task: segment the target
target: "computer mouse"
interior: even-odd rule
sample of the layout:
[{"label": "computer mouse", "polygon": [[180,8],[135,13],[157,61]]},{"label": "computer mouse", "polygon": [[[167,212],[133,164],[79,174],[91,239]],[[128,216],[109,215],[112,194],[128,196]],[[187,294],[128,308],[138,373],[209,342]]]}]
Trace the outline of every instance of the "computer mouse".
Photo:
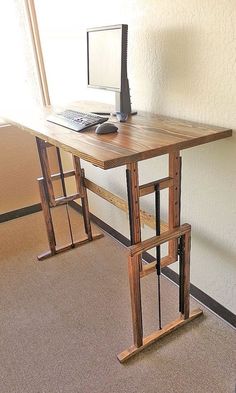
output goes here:
[{"label": "computer mouse", "polygon": [[96,127],[95,133],[100,134],[105,134],[117,132],[118,128],[115,124],[107,122],[105,122],[101,124]]}]

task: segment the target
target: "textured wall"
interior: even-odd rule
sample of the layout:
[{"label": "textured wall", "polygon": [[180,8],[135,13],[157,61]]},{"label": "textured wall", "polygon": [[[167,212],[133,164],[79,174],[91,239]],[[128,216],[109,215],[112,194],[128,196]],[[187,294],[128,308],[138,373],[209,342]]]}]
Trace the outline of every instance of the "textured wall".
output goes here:
[{"label": "textured wall", "polygon": [[[84,89],[86,81],[84,73],[86,68],[84,28],[92,26],[119,23],[129,23],[129,76],[134,108],[202,122],[234,128],[236,124],[236,0],[221,1],[217,0],[110,0],[101,2],[87,1],[80,12],[81,18],[77,18],[77,2],[71,0],[69,21],[52,18],[54,32],[63,29],[67,32],[67,44],[80,40],[81,50],[74,54],[73,65],[63,63],[62,74],[67,67],[75,79],[74,88],[69,91],[67,81],[60,87],[50,69],[49,53],[47,53],[47,63],[51,86],[51,92],[55,100],[59,97],[100,99],[112,102],[114,96]],[[236,230],[236,141],[235,136],[226,140],[183,151],[182,222],[192,223],[193,234],[191,282],[232,311],[236,313],[236,244],[235,240]],[[125,195],[125,187],[124,168],[104,172],[85,164],[88,176],[120,195]],[[128,231],[126,215],[93,196],[90,200],[92,211],[115,228],[127,235]],[[151,160],[140,164],[142,182],[152,180],[165,173],[165,158]],[[55,38],[51,30],[45,43],[46,53]],[[144,203],[147,209],[152,211],[152,199],[148,198]],[[60,2],[61,12],[68,12],[68,6]],[[59,60],[60,52],[54,51],[53,56]],[[151,231],[144,227],[144,237]]]}]

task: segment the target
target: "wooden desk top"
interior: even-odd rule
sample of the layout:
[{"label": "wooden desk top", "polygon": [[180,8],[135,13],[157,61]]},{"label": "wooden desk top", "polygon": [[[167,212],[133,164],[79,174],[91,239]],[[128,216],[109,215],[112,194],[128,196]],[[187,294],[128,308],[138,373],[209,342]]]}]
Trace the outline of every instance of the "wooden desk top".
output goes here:
[{"label": "wooden desk top", "polygon": [[[117,122],[118,132],[114,134],[98,135],[94,132],[95,127],[79,133],[57,125],[47,122],[46,117],[51,110],[50,108],[43,108],[35,113],[26,115],[22,114],[12,116],[7,119],[8,122],[30,133],[35,136],[45,140],[103,169],[107,169],[120,166],[128,163],[135,162],[165,154],[171,152],[181,150],[228,137],[232,136],[232,130],[225,128],[195,123],[147,113],[130,116],[127,122],[123,123]],[[69,107],[79,110],[86,111],[86,105],[81,103]],[[116,118],[112,117],[110,121],[116,122]]]}]

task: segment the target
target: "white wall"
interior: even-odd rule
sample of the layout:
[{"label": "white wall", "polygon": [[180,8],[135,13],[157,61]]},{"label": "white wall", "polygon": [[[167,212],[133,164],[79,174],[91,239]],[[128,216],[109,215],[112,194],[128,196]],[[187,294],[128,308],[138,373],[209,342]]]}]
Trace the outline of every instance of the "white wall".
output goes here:
[{"label": "white wall", "polygon": [[[135,108],[206,123],[234,128],[236,124],[236,0],[221,1],[217,0],[117,0],[86,1],[81,11],[81,2],[71,1],[61,2],[56,15],[53,11],[54,0],[50,2],[38,1],[40,23],[52,97],[54,101],[89,98],[112,102],[113,96],[86,89],[86,76],[85,28],[116,23],[129,23],[129,75],[133,104]],[[192,259],[191,282],[233,312],[236,312],[236,239],[236,141],[235,137],[184,151],[183,159],[182,222],[192,223]],[[127,216],[97,197],[92,197],[89,202],[93,213],[124,234],[128,235]],[[85,164],[87,176],[121,196],[126,194],[125,186],[124,167],[105,172]],[[159,177],[164,170],[164,158],[150,160],[140,164],[142,183]],[[70,52],[74,46],[73,59],[62,56],[64,44]],[[153,211],[152,201],[150,197],[145,204],[147,209]],[[47,18],[41,17],[47,8]],[[144,229],[144,237],[151,231]]]},{"label": "white wall", "polygon": [[1,181],[0,186],[0,214],[1,214],[39,203],[39,195],[37,182],[37,178],[40,174],[40,170],[37,155],[37,151],[34,138],[30,135],[12,126],[0,126],[0,177]]},{"label": "white wall", "polygon": [[[39,192],[37,178],[42,176],[37,150],[35,138],[31,135],[14,126],[6,125],[0,125],[0,204],[0,214],[2,214],[40,203]],[[58,168],[55,151],[51,147],[48,151],[48,155],[51,172],[54,173],[58,172]],[[60,183],[57,180],[54,184],[54,189],[57,196],[61,195]]]}]

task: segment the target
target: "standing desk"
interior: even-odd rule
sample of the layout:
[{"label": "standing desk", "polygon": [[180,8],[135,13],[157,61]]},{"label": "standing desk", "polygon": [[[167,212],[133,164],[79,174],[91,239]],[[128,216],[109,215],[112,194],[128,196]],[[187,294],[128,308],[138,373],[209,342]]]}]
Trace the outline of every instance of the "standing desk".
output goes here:
[{"label": "standing desk", "polygon": [[[38,179],[43,213],[45,220],[49,244],[49,251],[39,256],[40,260],[100,238],[101,234],[92,233],[90,222],[87,193],[88,189],[123,210],[129,213],[131,245],[128,249],[128,270],[130,290],[133,334],[133,345],[122,352],[118,356],[119,361],[123,362],[154,342],[201,315],[203,310],[198,309],[190,312],[189,306],[190,298],[190,259],[191,227],[188,223],[181,225],[180,218],[181,174],[181,150],[222,139],[232,135],[232,130],[220,127],[207,125],[146,113],[132,116],[124,123],[118,123],[118,133],[99,135],[95,134],[94,127],[83,132],[77,133],[64,127],[47,122],[46,117],[52,109],[43,107],[33,114],[22,114],[9,117],[9,122],[36,137],[37,144],[42,171],[42,177]],[[142,265],[142,253],[153,248],[160,250],[160,245],[168,242],[168,254],[159,260],[160,267],[167,266],[179,260],[180,267],[179,272],[179,318],[153,332],[148,337],[143,337],[143,324],[140,282],[141,278],[156,271],[157,260],[147,265]],[[56,238],[50,209],[55,206],[66,204],[80,197],[81,200],[85,231],[85,237],[75,243],[72,239],[71,244],[61,247],[56,244]],[[115,168],[121,166],[126,166],[128,202],[108,191],[86,178],[84,171],[81,167],[80,158],[104,170]],[[139,161],[163,155],[169,155],[168,177],[161,179],[156,179],[150,183],[139,185]],[[160,196],[160,191],[167,188],[169,193],[168,214],[168,222],[160,221],[160,211],[153,217],[140,209],[140,197],[156,192]],[[52,146],[56,147],[60,172],[55,174],[51,174],[46,150]],[[59,148],[73,155],[74,170],[64,172],[62,166]],[[160,228],[154,237],[141,241],[141,221],[153,228]],[[66,195],[65,178],[74,176],[78,191],[72,195]],[[55,197],[53,186],[53,181],[61,179],[63,196]],[[70,108],[84,111],[93,109],[85,103],[80,103]]]}]

